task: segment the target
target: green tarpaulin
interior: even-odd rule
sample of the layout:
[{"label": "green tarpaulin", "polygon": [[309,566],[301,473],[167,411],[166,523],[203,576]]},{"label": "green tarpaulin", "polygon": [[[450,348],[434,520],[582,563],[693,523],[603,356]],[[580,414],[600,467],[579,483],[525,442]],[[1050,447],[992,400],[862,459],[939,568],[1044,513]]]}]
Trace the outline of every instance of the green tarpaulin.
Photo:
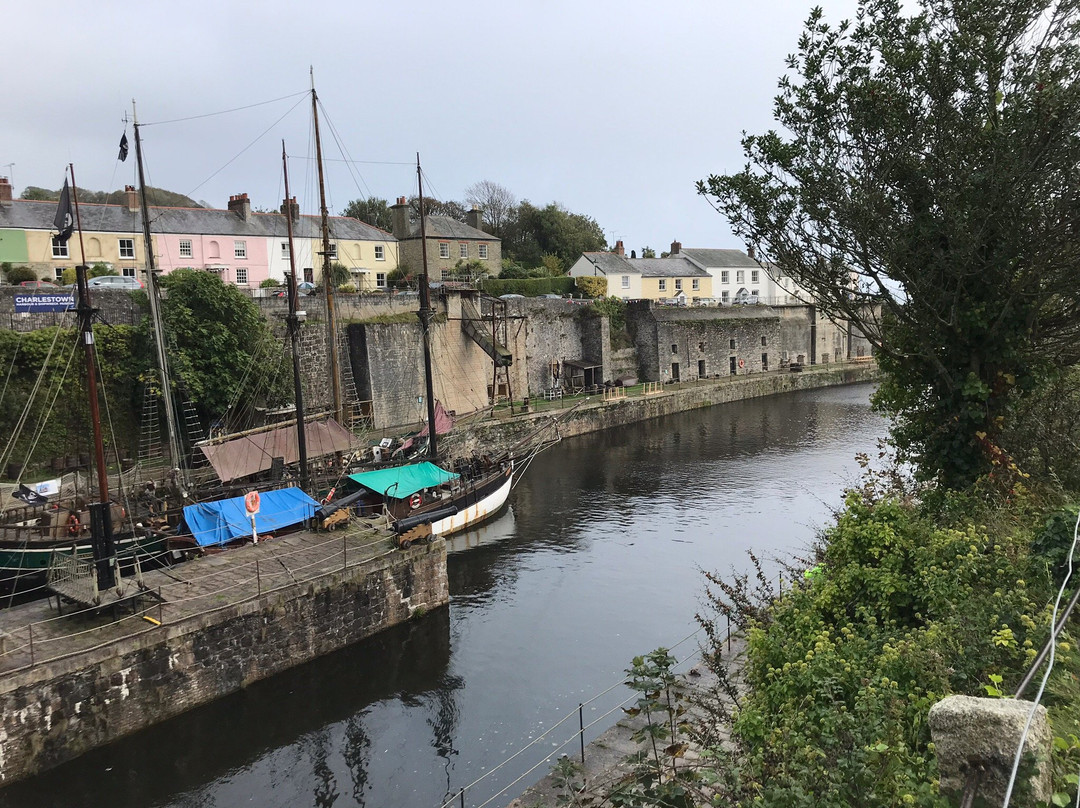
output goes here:
[{"label": "green tarpaulin", "polygon": [[418,463],[414,464],[349,475],[351,480],[375,492],[389,497],[404,499],[421,489],[434,487],[460,476],[444,470],[429,462]]}]

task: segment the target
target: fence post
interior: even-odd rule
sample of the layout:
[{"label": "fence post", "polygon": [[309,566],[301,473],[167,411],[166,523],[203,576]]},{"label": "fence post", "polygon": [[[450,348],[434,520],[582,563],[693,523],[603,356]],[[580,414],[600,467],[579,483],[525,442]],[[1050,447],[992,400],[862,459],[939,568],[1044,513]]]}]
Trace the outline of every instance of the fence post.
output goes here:
[{"label": "fence post", "polygon": [[579,726],[580,746],[581,762],[584,767],[585,761],[584,728],[583,719],[583,704],[579,702]]},{"label": "fence post", "polygon": [[33,624],[28,624],[29,640],[29,647],[31,667],[35,664],[35,660],[33,640],[33,635],[32,628]]},{"label": "fence post", "polygon": [[261,597],[261,577],[259,564],[259,560],[256,558],[256,565],[257,587],[257,594]]}]

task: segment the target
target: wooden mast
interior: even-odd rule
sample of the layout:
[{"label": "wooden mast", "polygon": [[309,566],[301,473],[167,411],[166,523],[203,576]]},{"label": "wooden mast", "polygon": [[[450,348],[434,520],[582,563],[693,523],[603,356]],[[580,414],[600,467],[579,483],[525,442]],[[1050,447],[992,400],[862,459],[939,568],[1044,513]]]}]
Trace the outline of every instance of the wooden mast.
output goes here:
[{"label": "wooden mast", "polygon": [[176,412],[168,366],[164,331],[161,314],[157,280],[155,272],[153,243],[150,228],[150,220],[142,155],[140,129],[133,99],[133,113],[135,144],[146,261],[146,285],[155,342],[159,375],[166,416],[166,427],[171,465],[177,476],[177,483],[182,497],[186,498],[188,493],[188,479],[180,446],[179,423]]},{"label": "wooden mast", "polygon": [[287,278],[288,314],[286,318],[291,342],[296,414],[297,446],[298,450],[300,482],[302,490],[310,492],[310,483],[307,454],[303,395],[300,371],[299,344],[299,317],[297,313],[297,284],[292,222],[293,204],[290,194],[285,144],[283,139],[282,144],[282,155],[284,176],[285,202],[284,212],[286,217],[290,268],[290,272]]},{"label": "wooden mast", "polygon": [[322,275],[327,314],[327,334],[333,397],[333,409],[339,424],[346,425],[341,388],[336,328],[335,297],[336,292],[332,281],[331,250],[325,190],[325,184],[319,127],[318,100],[314,86],[312,69],[312,87],[311,92],[319,187],[322,247]]},{"label": "wooden mast", "polygon": [[420,304],[419,317],[422,328],[422,334],[428,418],[429,455],[434,463],[438,459],[437,442],[437,430],[431,360],[430,333],[433,314],[430,303],[430,288],[427,257],[426,228],[420,159],[417,152],[417,171],[420,214],[420,227],[422,258],[422,272],[420,282]]},{"label": "wooden mast", "polygon": [[79,234],[81,261],[76,267],[76,274],[79,302],[77,308],[80,332],[84,346],[88,397],[94,444],[99,497],[98,502],[90,504],[91,532],[96,574],[99,589],[107,589],[115,585],[115,545],[113,540],[107,471],[105,460],[96,375],[95,348],[92,324],[94,310],[90,303],[84,245],[73,164],[69,164],[76,222]]}]

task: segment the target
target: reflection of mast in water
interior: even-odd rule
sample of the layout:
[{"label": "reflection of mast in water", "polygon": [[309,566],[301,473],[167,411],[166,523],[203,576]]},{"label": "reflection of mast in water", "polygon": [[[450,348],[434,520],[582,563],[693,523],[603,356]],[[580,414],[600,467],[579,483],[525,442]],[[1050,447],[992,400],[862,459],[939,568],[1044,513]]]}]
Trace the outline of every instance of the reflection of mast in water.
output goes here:
[{"label": "reflection of mast in water", "polygon": [[369,779],[369,775],[366,764],[370,757],[371,739],[364,726],[363,713],[350,717],[346,723],[343,756],[352,778],[352,794],[353,800],[358,807],[366,805],[364,797]]},{"label": "reflection of mast in water", "polygon": [[315,777],[315,785],[313,795],[316,808],[330,808],[337,800],[339,796],[337,789],[336,778],[328,762],[330,740],[330,734],[325,727],[312,736],[313,744],[312,754],[313,762],[313,773]]},{"label": "reflection of mast in water", "polygon": [[434,703],[435,710],[425,719],[432,731],[432,745],[437,755],[444,759],[444,769],[446,776],[446,791],[443,799],[445,803],[451,796],[451,774],[452,758],[458,754],[453,744],[460,712],[459,707],[454,697],[457,691],[464,687],[464,679],[459,676],[446,675],[441,677],[438,687],[425,697]]}]

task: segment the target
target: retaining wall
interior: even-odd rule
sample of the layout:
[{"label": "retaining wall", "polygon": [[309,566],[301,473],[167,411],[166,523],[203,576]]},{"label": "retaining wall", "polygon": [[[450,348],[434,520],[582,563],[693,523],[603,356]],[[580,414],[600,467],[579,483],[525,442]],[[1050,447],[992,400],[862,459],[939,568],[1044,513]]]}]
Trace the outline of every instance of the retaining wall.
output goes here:
[{"label": "retaining wall", "polygon": [[53,767],[95,748],[238,690],[251,683],[373,635],[416,614],[449,603],[445,541],[381,557],[370,562],[190,618],[65,659],[57,659],[0,678],[0,782],[10,782]]}]

